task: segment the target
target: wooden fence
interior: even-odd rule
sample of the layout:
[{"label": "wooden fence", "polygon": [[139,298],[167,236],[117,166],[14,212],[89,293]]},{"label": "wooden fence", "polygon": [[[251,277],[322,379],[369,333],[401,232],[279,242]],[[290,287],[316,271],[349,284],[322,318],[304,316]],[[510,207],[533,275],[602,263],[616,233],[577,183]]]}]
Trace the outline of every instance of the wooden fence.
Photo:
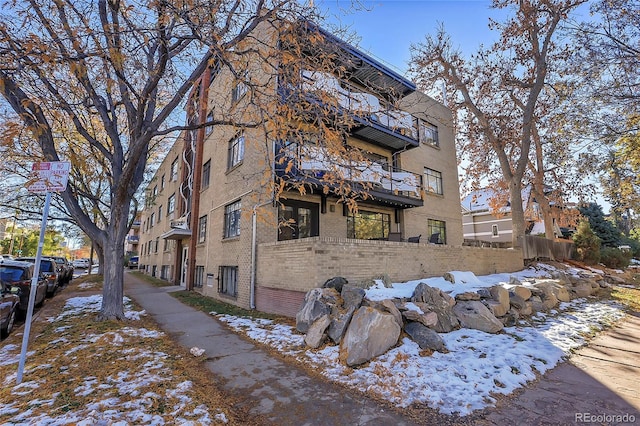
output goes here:
[{"label": "wooden fence", "polygon": [[541,237],[526,235],[523,240],[522,248],[523,254],[523,259],[553,259],[560,261],[567,259],[571,259],[574,247],[573,242],[561,242],[551,240]]}]

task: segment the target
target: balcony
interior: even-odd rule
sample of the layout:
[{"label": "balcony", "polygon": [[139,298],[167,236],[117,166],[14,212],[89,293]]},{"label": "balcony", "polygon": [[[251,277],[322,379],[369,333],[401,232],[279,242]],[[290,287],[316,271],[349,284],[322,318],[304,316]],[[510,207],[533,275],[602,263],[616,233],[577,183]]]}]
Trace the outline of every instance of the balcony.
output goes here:
[{"label": "balcony", "polygon": [[126,241],[131,244],[138,244],[140,239],[140,237],[136,235],[128,235]]},{"label": "balcony", "polygon": [[278,147],[279,151],[278,158],[286,158],[294,161],[294,165],[289,171],[285,170],[288,162],[276,165],[276,172],[280,177],[290,180],[303,181],[311,184],[320,191],[323,186],[335,187],[337,184],[323,179],[324,175],[329,173],[341,180],[345,180],[356,184],[356,190],[364,190],[377,202],[397,208],[408,208],[422,206],[422,176],[418,174],[374,162],[370,164],[351,162],[347,160],[332,158],[324,148],[313,145],[290,144],[286,147],[282,146]]},{"label": "balcony", "polygon": [[178,219],[170,221],[170,230],[162,234],[161,237],[162,239],[177,240],[181,240],[186,239],[191,237],[191,230],[189,229],[188,222],[186,217],[182,217]]},{"label": "balcony", "polygon": [[142,223],[138,220],[134,220],[132,224],[131,229],[139,229],[141,224]]}]

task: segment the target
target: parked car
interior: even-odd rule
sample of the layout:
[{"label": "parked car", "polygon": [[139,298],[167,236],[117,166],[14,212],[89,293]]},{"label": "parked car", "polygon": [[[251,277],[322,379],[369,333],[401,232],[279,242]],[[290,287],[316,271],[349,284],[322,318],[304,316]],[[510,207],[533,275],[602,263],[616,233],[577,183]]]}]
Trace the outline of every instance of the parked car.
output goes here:
[{"label": "parked car", "polygon": [[65,257],[59,256],[48,256],[55,261],[58,266],[58,270],[61,275],[60,280],[60,284],[63,286],[69,283],[73,277],[74,268],[67,260]]},{"label": "parked car", "polygon": [[129,258],[128,265],[129,269],[138,269],[139,259],[139,257],[137,256],[133,256]]},{"label": "parked car", "polygon": [[[31,283],[34,272],[34,263],[12,260],[0,260],[0,281],[5,285],[11,285],[19,288],[19,305],[18,312],[23,318],[27,311],[31,287]],[[47,290],[47,280],[41,277],[37,282],[35,300],[35,306],[41,306],[45,301]]]},{"label": "parked car", "polygon": [[9,254],[0,254],[0,259],[12,260],[15,258]]},{"label": "parked car", "polygon": [[12,285],[3,281],[0,281],[0,337],[5,338],[10,334],[13,328],[20,305],[20,296],[19,298],[20,287]]},{"label": "parked car", "polygon": [[79,268],[84,269],[89,268],[89,259],[85,258],[80,258],[82,259],[77,259],[73,261],[73,265],[75,268]]},{"label": "parked car", "polygon": [[[58,266],[54,259],[46,257],[42,257],[41,260],[39,273],[45,278],[47,286],[46,297],[53,297],[58,287],[62,286],[61,280],[62,274],[58,270]],[[33,263],[35,263],[35,257],[21,257],[15,259],[18,261],[23,261]]]}]

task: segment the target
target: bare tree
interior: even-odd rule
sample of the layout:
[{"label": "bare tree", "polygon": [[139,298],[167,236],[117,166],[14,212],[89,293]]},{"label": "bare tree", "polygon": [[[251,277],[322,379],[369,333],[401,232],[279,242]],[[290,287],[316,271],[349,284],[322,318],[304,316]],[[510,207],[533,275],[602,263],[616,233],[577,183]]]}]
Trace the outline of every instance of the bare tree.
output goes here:
[{"label": "bare tree", "polygon": [[514,16],[502,24],[492,21],[490,26],[500,31],[500,40],[488,49],[482,48],[467,60],[451,47],[451,40],[442,28],[435,36],[427,36],[424,42],[413,47],[412,69],[422,87],[430,87],[443,80],[451,96],[450,105],[457,120],[458,143],[459,153],[470,163],[466,171],[470,180],[479,182],[485,179],[508,188],[513,224],[513,245],[518,247],[525,232],[525,225],[522,195],[523,181],[530,163],[534,132],[544,110],[540,108],[539,99],[549,81],[553,81],[557,63],[562,61],[567,52],[556,39],[560,24],[566,21],[568,14],[586,1],[582,0],[553,1],[549,0],[494,0],[491,6],[498,9],[511,8]]}]

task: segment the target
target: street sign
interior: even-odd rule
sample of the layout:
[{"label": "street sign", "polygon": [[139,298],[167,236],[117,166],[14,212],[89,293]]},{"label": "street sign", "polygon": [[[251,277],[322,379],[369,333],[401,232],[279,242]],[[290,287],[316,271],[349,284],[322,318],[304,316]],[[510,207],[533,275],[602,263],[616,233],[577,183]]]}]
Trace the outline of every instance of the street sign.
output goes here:
[{"label": "street sign", "polygon": [[29,192],[36,193],[57,192],[61,192],[66,189],[71,163],[69,162],[41,162],[32,164],[32,169],[30,179],[27,183],[27,188]]}]

